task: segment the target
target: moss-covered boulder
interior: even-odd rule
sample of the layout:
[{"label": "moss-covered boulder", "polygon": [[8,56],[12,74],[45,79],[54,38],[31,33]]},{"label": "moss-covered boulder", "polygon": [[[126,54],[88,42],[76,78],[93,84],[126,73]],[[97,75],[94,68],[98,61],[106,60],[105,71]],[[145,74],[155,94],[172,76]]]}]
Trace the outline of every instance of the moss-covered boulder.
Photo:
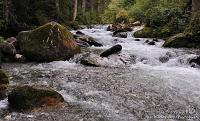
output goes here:
[{"label": "moss-covered boulder", "polygon": [[200,48],[200,43],[198,42],[200,42],[198,37],[193,35],[192,33],[180,33],[178,34],[177,34],[173,36],[166,40],[163,46],[163,47],[167,47],[180,48]]},{"label": "moss-covered boulder", "polygon": [[22,54],[23,55],[28,59],[32,61],[38,61],[42,62],[47,61],[47,62],[51,61],[62,60],[67,60],[75,55],[75,54],[80,53],[80,48],[74,41],[72,33],[69,32],[66,28],[59,24],[55,22],[50,22],[38,28],[33,30],[20,32],[17,37],[17,39],[19,42],[19,47]]},{"label": "moss-covered boulder", "polygon": [[10,105],[11,108],[22,111],[23,110],[31,110],[35,108],[39,108],[49,106],[56,106],[64,102],[64,98],[57,92],[49,88],[45,87],[27,86],[23,86],[21,87],[17,87],[14,89],[12,91],[9,95],[8,93],[8,101]]},{"label": "moss-covered boulder", "polygon": [[136,38],[156,38],[156,37],[155,33],[153,29],[149,27],[145,27],[141,30],[137,31],[132,35]]}]

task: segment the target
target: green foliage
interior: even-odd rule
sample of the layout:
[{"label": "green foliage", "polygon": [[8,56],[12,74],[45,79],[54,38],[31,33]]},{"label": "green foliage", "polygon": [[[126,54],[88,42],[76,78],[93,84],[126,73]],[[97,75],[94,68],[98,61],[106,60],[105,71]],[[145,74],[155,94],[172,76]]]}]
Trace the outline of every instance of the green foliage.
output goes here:
[{"label": "green foliage", "polygon": [[[146,24],[147,27],[150,27],[154,29],[154,35],[160,37],[166,37],[172,35],[172,34],[180,32],[184,30],[187,23],[189,22],[190,14],[187,10],[186,7],[188,0],[179,1],[175,0],[169,1],[171,2],[164,0],[116,0],[112,0],[110,4],[108,9],[106,10],[105,15],[107,17],[103,17],[106,18],[104,19],[112,23],[113,22],[121,22],[126,21],[124,22],[129,22],[132,20],[138,20]],[[121,15],[122,11],[124,12],[122,13],[127,13],[119,17],[121,19],[117,19],[119,14]],[[128,7],[124,6],[127,5]]]},{"label": "green foliage", "polygon": [[80,13],[77,17],[78,18],[76,18],[79,24],[85,24],[83,25],[94,24],[101,23],[101,19],[95,12],[89,11],[87,12],[83,13],[85,14]]}]

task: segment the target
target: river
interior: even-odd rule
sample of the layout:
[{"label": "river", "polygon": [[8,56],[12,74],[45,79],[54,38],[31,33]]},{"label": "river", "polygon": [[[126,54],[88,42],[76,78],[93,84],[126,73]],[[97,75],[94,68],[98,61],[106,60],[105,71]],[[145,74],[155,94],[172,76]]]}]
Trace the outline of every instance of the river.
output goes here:
[{"label": "river", "polygon": [[[140,38],[141,41],[137,41],[129,34],[128,38],[122,38],[112,37],[112,32],[106,31],[106,26],[96,26],[91,29],[85,29],[79,30],[84,33],[97,39],[99,43],[103,43],[103,47],[91,47],[84,51],[89,51],[95,53],[101,52],[119,43],[123,47],[122,52],[101,60],[101,67],[87,67],[75,62],[80,57],[78,56],[69,61],[57,61],[49,63],[5,63],[1,66],[8,74],[10,77],[10,86],[21,85],[46,85],[51,87],[63,95],[65,102],[63,106],[57,109],[51,110],[45,110],[30,112],[13,112],[9,110],[7,99],[0,101],[0,120],[19,121],[74,121],[136,121],[140,120],[149,121],[175,121],[200,120],[200,69],[191,67],[189,60],[194,57],[197,56],[200,51],[192,49],[178,49],[162,48],[164,41],[160,40],[154,45],[149,45],[144,42],[152,39],[148,38]],[[135,31],[141,28],[135,28]]]}]

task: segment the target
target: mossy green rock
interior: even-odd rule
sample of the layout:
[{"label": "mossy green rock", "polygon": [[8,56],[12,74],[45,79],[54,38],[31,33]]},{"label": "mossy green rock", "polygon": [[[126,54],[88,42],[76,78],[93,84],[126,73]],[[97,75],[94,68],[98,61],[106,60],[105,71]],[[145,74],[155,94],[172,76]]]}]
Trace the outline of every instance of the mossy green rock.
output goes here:
[{"label": "mossy green rock", "polygon": [[173,36],[166,40],[163,46],[163,47],[167,47],[180,48],[200,48],[200,44],[199,37],[197,36],[195,36],[191,33],[181,33],[177,34]]},{"label": "mossy green rock", "polygon": [[8,84],[9,82],[8,76],[1,70],[0,71],[0,85],[4,84]]},{"label": "mossy green rock", "polygon": [[19,42],[19,47],[21,51],[22,55],[23,55],[28,59],[32,61],[39,61],[46,62],[60,60],[67,60],[75,55],[75,54],[80,53],[80,48],[75,42],[72,33],[69,32],[66,28],[59,24],[55,22],[50,22],[38,28],[33,30],[20,32],[17,37],[17,39]]},{"label": "mossy green rock", "polygon": [[155,38],[156,36],[152,28],[148,27],[144,27],[143,29],[138,31],[134,33],[134,37],[137,38]]},{"label": "mossy green rock", "polygon": [[23,86],[21,87],[17,87],[14,89],[12,91],[8,96],[8,101],[10,105],[10,107],[16,110],[21,110],[19,111],[26,110],[31,110],[35,108],[39,108],[45,106],[55,106],[64,102],[64,98],[57,92],[49,88],[45,87],[27,86]]}]

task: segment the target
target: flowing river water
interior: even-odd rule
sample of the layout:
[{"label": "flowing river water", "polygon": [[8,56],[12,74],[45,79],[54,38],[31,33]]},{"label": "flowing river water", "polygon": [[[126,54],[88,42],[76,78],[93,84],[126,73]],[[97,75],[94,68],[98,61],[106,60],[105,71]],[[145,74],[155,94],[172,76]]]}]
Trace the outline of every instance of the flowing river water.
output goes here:
[{"label": "flowing river water", "polygon": [[[57,61],[49,63],[6,63],[2,65],[2,67],[10,77],[10,86],[21,85],[46,85],[54,89],[63,95],[65,102],[62,107],[52,110],[45,110],[30,112],[14,112],[9,110],[7,99],[1,100],[0,103],[0,120],[21,121],[97,121],[136,121],[140,120],[149,121],[175,121],[200,120],[200,69],[191,67],[189,60],[199,54],[200,50],[178,49],[162,48],[163,41],[161,40],[154,45],[149,45],[144,42],[149,38],[137,40],[129,35],[128,38],[122,38],[112,37],[112,32],[106,31],[106,26],[96,26],[91,29],[85,29],[79,30],[84,33],[97,39],[98,42],[103,44],[103,47],[91,47],[83,52],[92,52],[96,54],[101,52],[119,43],[123,48],[121,53],[112,55],[108,58],[103,58],[98,62],[103,66],[99,67],[87,67],[77,63],[80,55],[69,61]],[[140,28],[135,28],[136,30]]]}]

